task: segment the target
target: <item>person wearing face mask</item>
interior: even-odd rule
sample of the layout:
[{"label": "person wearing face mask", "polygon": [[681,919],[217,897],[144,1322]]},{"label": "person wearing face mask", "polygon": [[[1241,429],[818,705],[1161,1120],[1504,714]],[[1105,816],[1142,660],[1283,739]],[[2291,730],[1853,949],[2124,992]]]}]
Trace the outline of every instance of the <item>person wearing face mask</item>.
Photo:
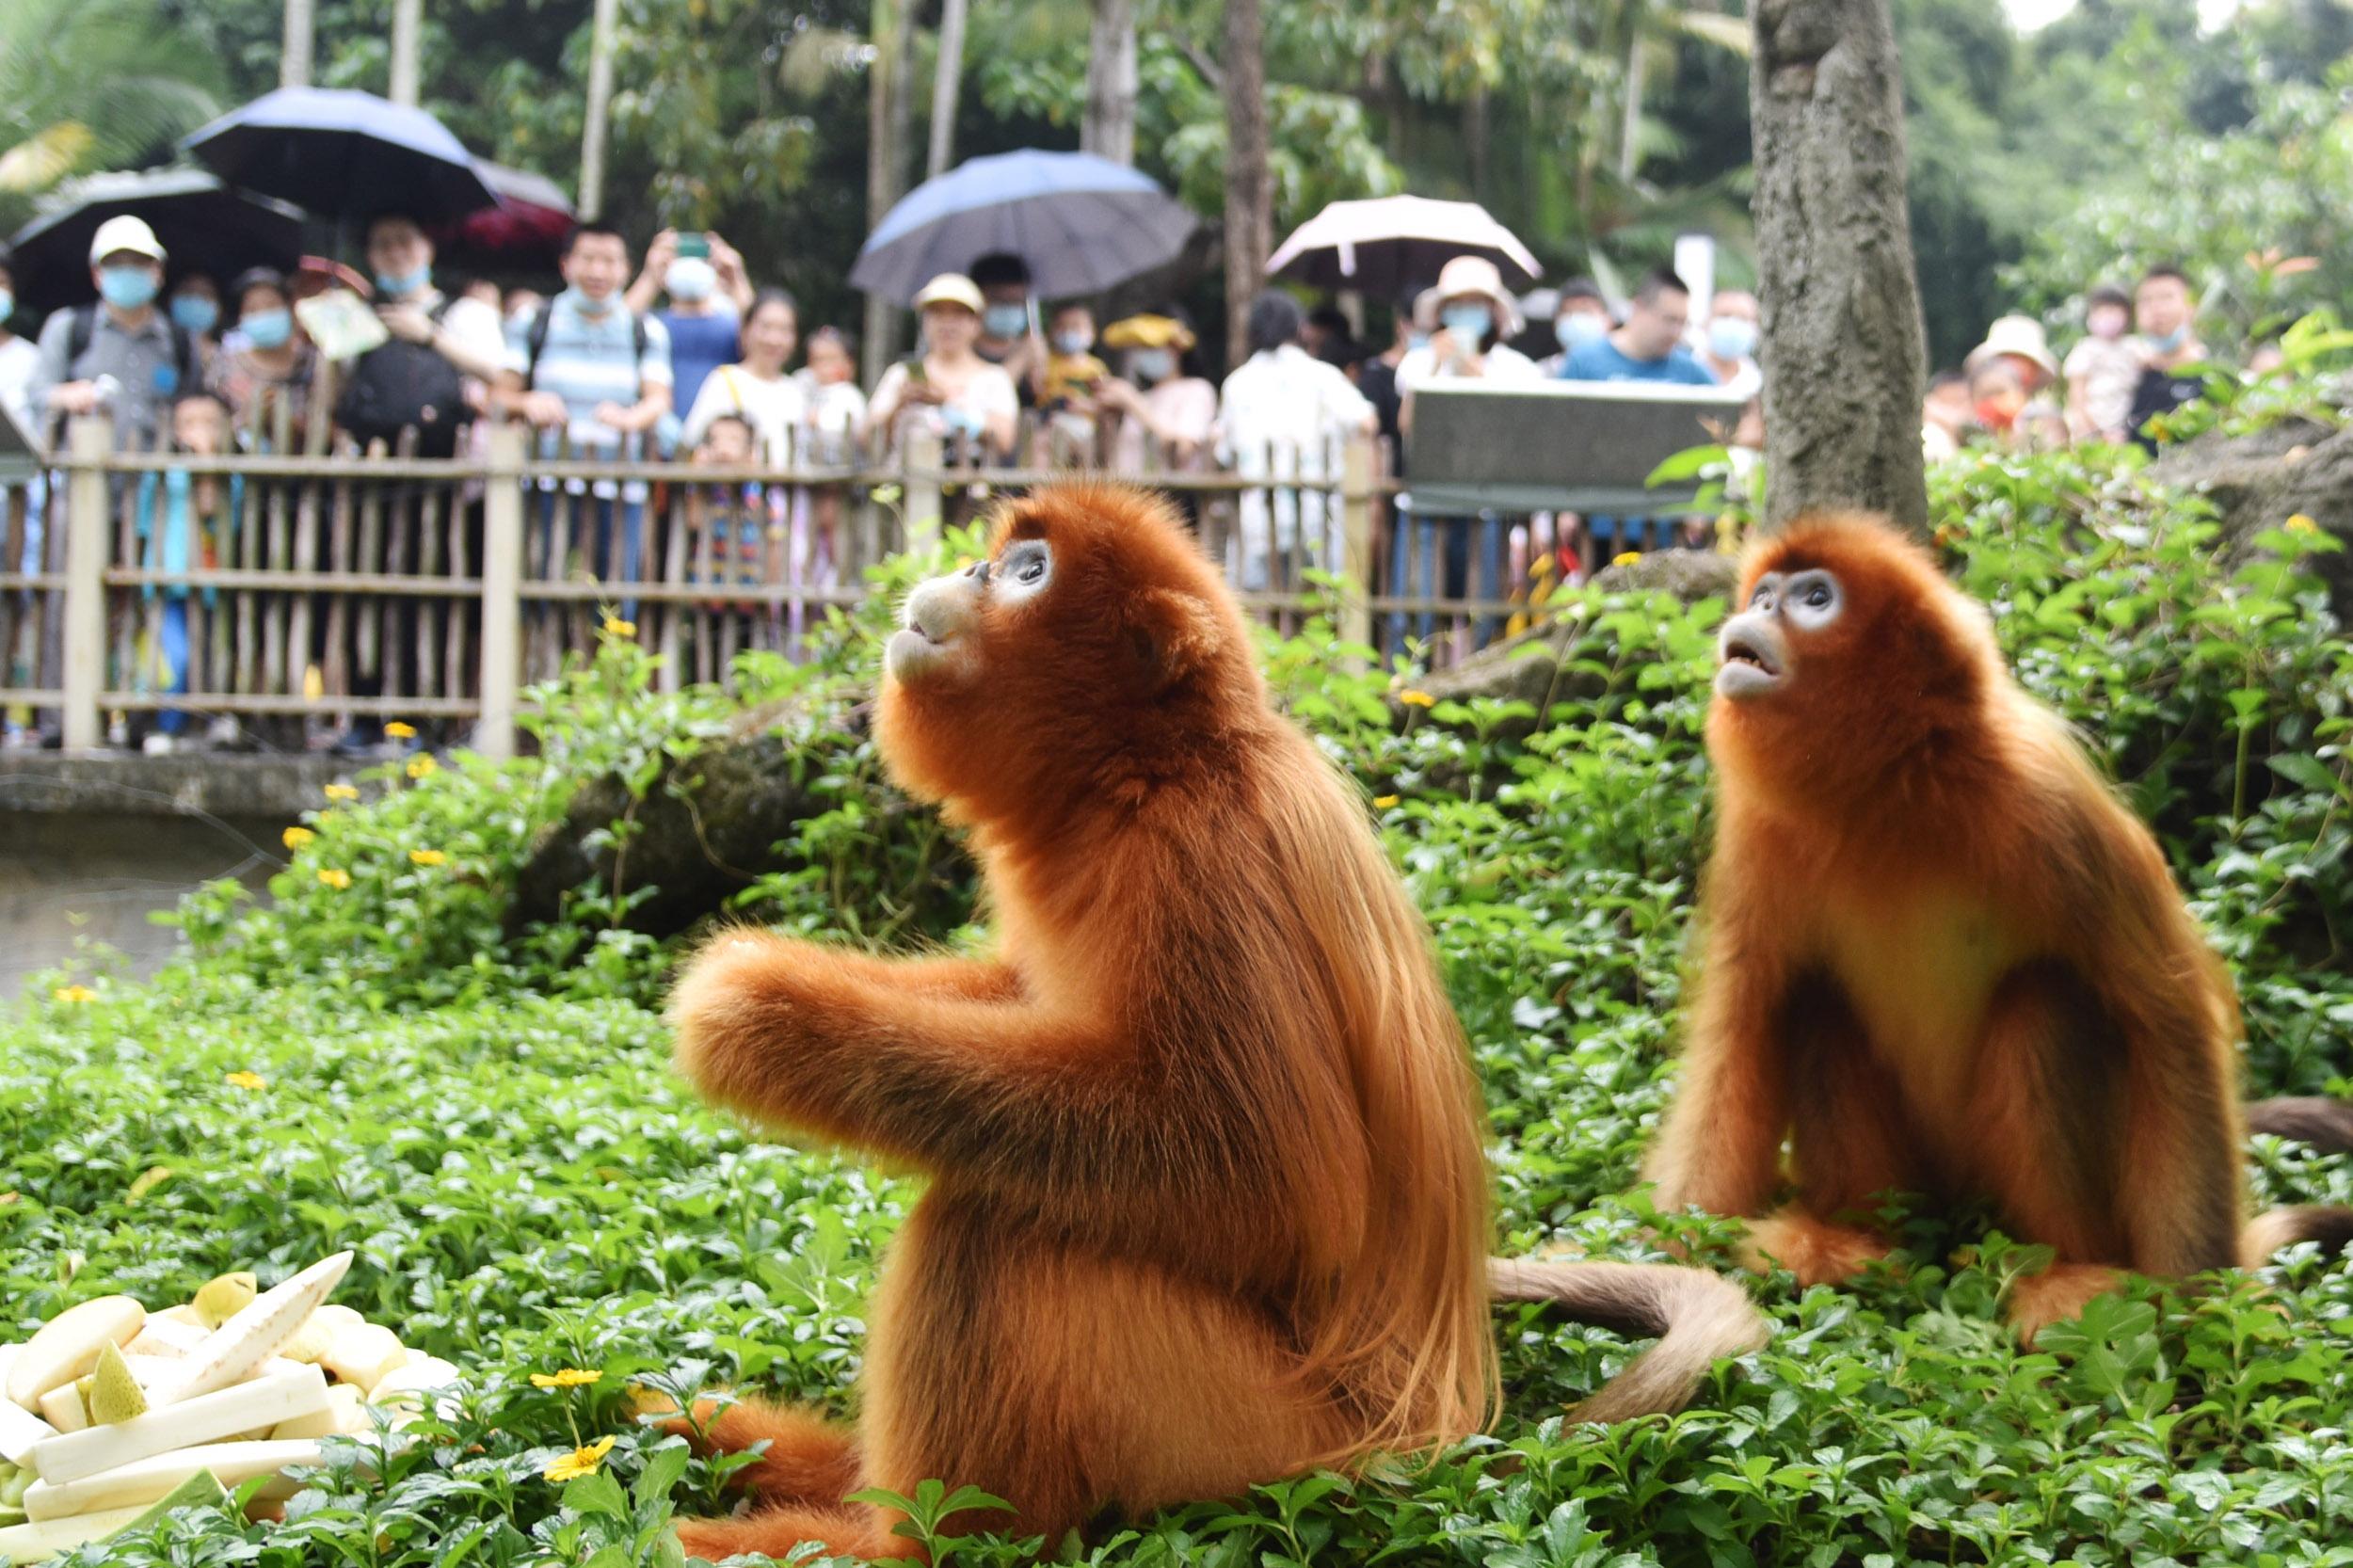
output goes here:
[{"label": "person wearing face mask", "polygon": [[216,330],[221,319],[221,297],[219,286],[211,276],[201,272],[191,272],[182,276],[169,289],[167,309],[172,321],[195,339],[201,349],[209,349],[216,340]]},{"label": "person wearing face mask", "polygon": [[1559,377],[1570,353],[1582,344],[1598,340],[1611,331],[1613,318],[1604,293],[1594,280],[1579,276],[1566,280],[1558,291],[1552,329],[1560,351],[1539,362],[1540,373],[1548,377]]},{"label": "person wearing face mask", "polygon": [[[707,377],[721,366],[736,362],[746,351],[740,340],[739,324],[750,308],[754,294],[739,253],[716,233],[664,230],[649,246],[643,268],[623,297],[632,312],[653,314],[668,330],[675,408],[692,409]],[[667,295],[666,309],[653,312],[656,296]]]},{"label": "person wearing face mask", "polygon": [[118,216],[99,225],[88,257],[100,303],[55,312],[43,326],[30,397],[35,411],[58,424],[67,417],[105,410],[113,422],[118,447],[152,451],[168,431],[168,411],[175,397],[198,385],[195,339],[158,307],[167,253],[147,224],[136,216]]},{"label": "person wearing face mask", "polygon": [[1718,292],[1712,302],[1701,356],[1702,363],[1727,391],[1747,399],[1757,395],[1762,386],[1762,373],[1753,357],[1758,342],[1759,305],[1754,295],[1738,289]]},{"label": "person wearing face mask", "polygon": [[1039,405],[1048,421],[1049,466],[1095,467],[1099,464],[1098,392],[1110,376],[1109,367],[1092,352],[1096,333],[1091,307],[1082,301],[1068,301],[1055,307],[1048,320],[1048,353],[1045,360]]},{"label": "person wearing face mask", "polygon": [[2070,349],[2061,366],[2067,389],[2065,410],[2070,430],[2076,440],[2098,440],[2119,443],[2126,439],[2135,387],[2139,377],[2145,355],[2144,346],[2129,334],[2132,300],[2121,288],[2103,284],[2089,291],[2086,306],[2086,336]]},{"label": "person wearing face mask", "polygon": [[1002,367],[1015,381],[1023,408],[1036,408],[1042,396],[1047,345],[1032,321],[1031,303],[1032,278],[1025,260],[1009,252],[995,252],[977,258],[967,275],[982,296],[981,334],[972,350],[984,360]]},{"label": "person wearing face mask", "polygon": [[2204,376],[2184,372],[2211,359],[2210,351],[2196,335],[2189,278],[2179,267],[2163,264],[2153,268],[2138,282],[2134,295],[2135,316],[2145,354],[2127,416],[2131,438],[2153,454],[2157,443],[2150,423],[2203,395]]},{"label": "person wearing face mask", "polygon": [[285,278],[271,267],[254,267],[233,280],[230,295],[236,311],[236,328],[215,357],[207,387],[230,409],[232,427],[241,440],[250,440],[258,451],[274,450],[280,407],[286,408],[292,440],[298,445],[307,422],[310,392],[314,379],[317,354],[295,327]]},{"label": "person wearing face mask", "polygon": [[504,353],[496,310],[476,299],[446,296],[433,284],[434,248],[419,223],[408,214],[384,212],[368,222],[364,254],[375,282],[375,303],[390,341],[358,357],[346,373],[334,410],[336,424],[363,446],[377,440],[394,447],[412,429],[419,456],[452,456],[472,411],[466,399],[466,379],[488,383],[499,374]]},{"label": "person wearing face mask", "polygon": [[[1108,327],[1102,334],[1103,345],[1122,354],[1123,376],[1104,381],[1100,399],[1118,418],[1112,443],[1112,472],[1125,474],[1192,472],[1204,469],[1218,411],[1217,388],[1185,362],[1196,344],[1195,332],[1174,306],[1156,312],[1129,316]],[[1180,504],[1196,507],[1196,499],[1187,495]]]}]

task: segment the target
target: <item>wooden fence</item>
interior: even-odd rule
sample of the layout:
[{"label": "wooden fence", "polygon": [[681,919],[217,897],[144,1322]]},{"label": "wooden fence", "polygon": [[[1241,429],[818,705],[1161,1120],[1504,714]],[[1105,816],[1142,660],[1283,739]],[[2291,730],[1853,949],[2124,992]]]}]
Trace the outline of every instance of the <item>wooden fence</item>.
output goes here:
[{"label": "wooden fence", "polygon": [[[742,650],[797,653],[831,608],[862,600],[864,568],[891,552],[926,546],[1003,493],[1070,474],[1048,467],[976,469],[921,438],[886,464],[861,458],[728,469],[584,459],[531,450],[528,432],[505,425],[449,459],[388,454],[200,456],[119,451],[104,420],[74,422],[37,504],[32,489],[0,493],[0,707],[36,711],[70,749],[228,715],[266,743],[294,750],[359,715],[440,723],[493,757],[513,754],[520,693],[594,645],[604,616],[621,616],[664,661],[664,681],[725,680]],[[1255,614],[1294,623],[1315,597],[1309,571],[1343,578],[1343,634],[1371,644],[1428,624],[1459,650],[1516,607],[1505,597],[1452,598],[1392,582],[1393,491],[1373,441],[1356,440],[1304,462],[1272,452],[1233,471],[1147,475],[1178,501]]]}]

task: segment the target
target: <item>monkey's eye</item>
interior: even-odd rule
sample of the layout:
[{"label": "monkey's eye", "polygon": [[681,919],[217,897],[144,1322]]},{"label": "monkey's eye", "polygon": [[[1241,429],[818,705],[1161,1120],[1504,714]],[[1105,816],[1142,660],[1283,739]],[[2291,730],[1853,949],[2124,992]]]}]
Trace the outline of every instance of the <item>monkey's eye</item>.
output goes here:
[{"label": "monkey's eye", "polygon": [[1817,571],[1801,574],[1792,579],[1787,587],[1786,605],[1791,619],[1802,629],[1817,629],[1829,624],[1837,617],[1842,607],[1842,592],[1836,579],[1828,572]]},{"label": "monkey's eye", "polygon": [[995,571],[995,593],[1000,601],[1016,601],[1041,590],[1052,575],[1052,558],[1050,550],[1045,540],[1022,540],[1004,552]]}]

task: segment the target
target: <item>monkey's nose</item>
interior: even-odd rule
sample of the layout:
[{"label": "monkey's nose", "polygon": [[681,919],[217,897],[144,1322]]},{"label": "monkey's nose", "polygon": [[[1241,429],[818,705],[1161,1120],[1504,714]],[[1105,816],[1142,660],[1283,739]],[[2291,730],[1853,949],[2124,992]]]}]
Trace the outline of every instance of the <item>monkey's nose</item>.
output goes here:
[{"label": "monkey's nose", "polygon": [[978,585],[985,588],[990,575],[990,561],[984,559],[974,563],[967,571],[967,575],[972,577]]}]

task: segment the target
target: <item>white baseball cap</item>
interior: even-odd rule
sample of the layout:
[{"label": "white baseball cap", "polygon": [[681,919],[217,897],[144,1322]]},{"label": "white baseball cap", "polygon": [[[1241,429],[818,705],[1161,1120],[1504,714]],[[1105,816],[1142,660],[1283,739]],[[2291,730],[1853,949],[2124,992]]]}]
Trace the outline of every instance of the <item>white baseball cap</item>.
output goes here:
[{"label": "white baseball cap", "polygon": [[103,221],[93,237],[89,252],[89,261],[94,265],[106,256],[125,252],[146,256],[161,264],[166,258],[166,251],[148,224],[136,216],[119,215]]}]

